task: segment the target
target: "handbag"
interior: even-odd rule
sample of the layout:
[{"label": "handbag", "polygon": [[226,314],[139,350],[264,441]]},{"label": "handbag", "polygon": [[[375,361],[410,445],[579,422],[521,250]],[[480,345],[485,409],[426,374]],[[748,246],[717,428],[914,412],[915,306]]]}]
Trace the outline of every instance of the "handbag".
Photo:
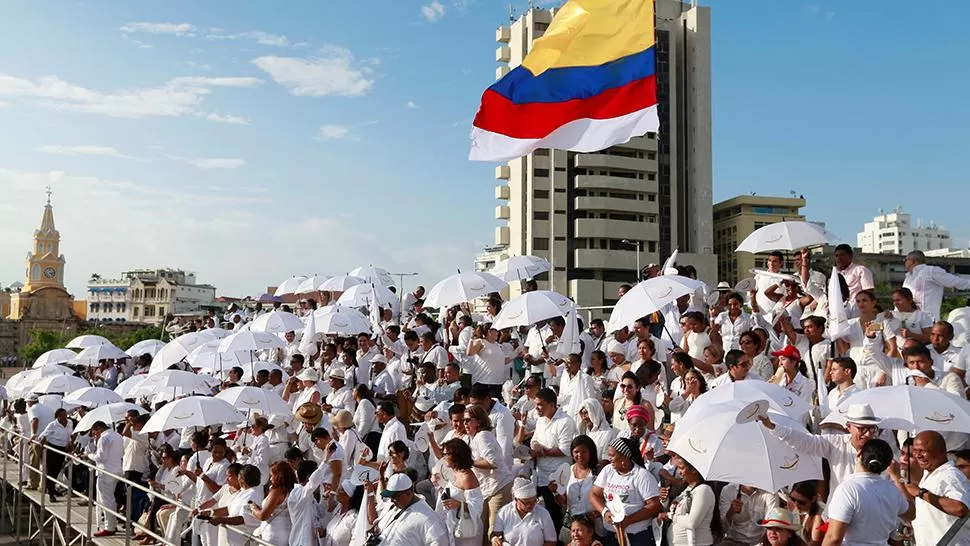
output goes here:
[{"label": "handbag", "polygon": [[478,533],[478,526],[476,521],[470,517],[466,517],[466,506],[463,501],[459,501],[460,503],[458,514],[458,521],[454,533],[454,537],[457,539],[474,538]]},{"label": "handbag", "polygon": [[571,523],[572,517],[570,512],[567,507],[563,513],[563,523],[559,535],[559,541],[565,544],[570,544],[571,540]]}]

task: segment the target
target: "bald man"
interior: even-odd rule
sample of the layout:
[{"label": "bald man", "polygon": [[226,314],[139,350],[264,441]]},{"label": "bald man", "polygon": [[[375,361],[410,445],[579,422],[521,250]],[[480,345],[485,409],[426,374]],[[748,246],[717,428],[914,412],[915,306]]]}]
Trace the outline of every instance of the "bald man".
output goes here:
[{"label": "bald man", "polygon": [[[915,546],[935,546],[941,538],[953,525],[970,512],[970,483],[964,475],[947,457],[947,447],[943,437],[938,432],[926,431],[917,435],[912,446],[912,455],[924,473],[918,484],[897,482],[900,491],[910,499],[916,499],[916,517],[913,522]],[[970,544],[970,531],[963,527],[950,543],[955,544]]]}]

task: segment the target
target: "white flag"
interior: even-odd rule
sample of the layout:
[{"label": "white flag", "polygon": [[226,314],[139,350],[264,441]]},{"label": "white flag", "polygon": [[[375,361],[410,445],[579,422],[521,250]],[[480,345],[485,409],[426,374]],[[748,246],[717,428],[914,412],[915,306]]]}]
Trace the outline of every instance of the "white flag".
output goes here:
[{"label": "white flag", "polygon": [[308,359],[313,357],[317,352],[316,338],[317,334],[315,319],[315,313],[311,311],[308,315],[308,319],[305,327],[303,331],[299,346],[299,350],[301,354]]}]

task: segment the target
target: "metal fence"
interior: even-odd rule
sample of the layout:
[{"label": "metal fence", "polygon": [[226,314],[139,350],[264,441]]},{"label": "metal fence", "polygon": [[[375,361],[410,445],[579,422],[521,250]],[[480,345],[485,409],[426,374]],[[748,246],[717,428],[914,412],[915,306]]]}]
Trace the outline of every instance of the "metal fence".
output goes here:
[{"label": "metal fence", "polygon": [[[0,532],[14,535],[18,543],[31,543],[67,546],[91,544],[95,540],[109,542],[94,536],[98,528],[97,509],[113,514],[118,520],[118,532],[108,540],[116,544],[122,539],[125,546],[129,546],[136,532],[149,536],[157,543],[169,546],[180,546],[183,541],[171,542],[164,536],[133,520],[133,491],[145,493],[149,502],[158,499],[188,513],[192,507],[126,478],[98,468],[90,462],[75,455],[31,440],[22,434],[3,429],[2,471],[0,489]],[[125,504],[123,513],[112,510],[97,502],[95,493],[96,479],[100,474],[114,479],[125,488]],[[64,472],[66,483],[47,475],[46,470],[48,453],[56,453],[65,457]],[[47,482],[52,479],[56,485],[66,489],[64,498],[55,504],[48,501]],[[240,534],[246,538],[249,546],[275,546],[233,526],[226,526],[227,532]],[[80,468],[87,469],[86,495],[76,491],[74,487],[74,472]],[[29,446],[42,450],[39,468],[29,464]],[[39,487],[35,490],[27,490],[24,484],[31,473],[39,473]],[[179,536],[185,536],[185,530],[191,528],[192,520],[188,517]]]}]

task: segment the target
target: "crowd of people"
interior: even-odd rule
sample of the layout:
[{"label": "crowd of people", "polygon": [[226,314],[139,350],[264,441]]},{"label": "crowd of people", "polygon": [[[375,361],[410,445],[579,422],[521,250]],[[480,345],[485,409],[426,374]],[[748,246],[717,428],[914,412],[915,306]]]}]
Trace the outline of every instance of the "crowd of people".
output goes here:
[{"label": "crowd of people", "polygon": [[[170,544],[186,540],[205,546],[244,544],[253,537],[272,545],[351,544],[496,546],[609,545],[651,546],[896,544],[937,545],[946,534],[954,545],[970,543],[964,523],[970,506],[970,434],[924,429],[914,436],[881,427],[883,419],[866,404],[844,404],[855,393],[894,384],[941,390],[966,400],[969,351],[953,345],[954,327],[939,317],[944,287],[970,288],[970,283],[927,264],[921,252],[908,255],[906,282],[893,290],[891,302],[876,299],[871,272],[853,261],[852,249],[841,245],[834,254],[841,295],[828,294],[826,274],[812,270],[809,251],[798,252],[795,272],[782,272],[783,255],[771,254],[767,268],[739,292],[723,282],[710,292],[700,289],[626,326],[595,319],[582,326],[579,352],[561,347],[566,317],[554,317],[530,327],[492,329],[505,302],[495,293],[478,314],[466,304],[433,312],[425,308],[423,287],[403,295],[399,309],[381,309],[379,329],[354,336],[326,336],[301,345],[299,330],[285,333],[285,348],[265,351],[258,358],[269,363],[244,384],[245,369],[228,369],[216,391],[246,384],[275,392],[289,406],[289,414],[254,414],[241,424],[143,433],[149,415],[132,410],[121,424],[99,421],[84,433],[73,432],[73,423],[91,408],[53,408],[34,394],[11,403],[0,428],[27,438],[20,448],[34,463],[47,445],[47,495],[57,502],[65,452],[76,452],[96,467],[101,537],[116,533],[120,524],[111,512],[127,499],[116,475],[164,494],[150,499],[133,491],[127,514]],[[796,483],[777,491],[709,480],[684,457],[667,449],[678,422],[704,393],[738,381],[765,381],[786,389],[814,408],[801,427],[786,426],[763,414],[760,425],[793,448],[826,460],[826,479]],[[152,357],[147,353],[130,362],[105,361],[90,375],[93,384],[114,388],[120,379],[149,371]],[[238,310],[178,328],[178,332],[218,327],[237,329],[267,310]],[[831,328],[829,302],[843,301],[846,327]],[[690,265],[665,272],[651,265],[644,276],[670,274],[697,277]],[[306,298],[292,312],[304,317],[322,303]],[[150,413],[165,403],[143,398],[134,400]],[[844,425],[822,423],[833,410],[842,414]],[[28,489],[40,487],[39,473],[25,475]],[[78,466],[73,486],[87,490]],[[154,535],[140,533],[141,544],[158,543]]]}]

